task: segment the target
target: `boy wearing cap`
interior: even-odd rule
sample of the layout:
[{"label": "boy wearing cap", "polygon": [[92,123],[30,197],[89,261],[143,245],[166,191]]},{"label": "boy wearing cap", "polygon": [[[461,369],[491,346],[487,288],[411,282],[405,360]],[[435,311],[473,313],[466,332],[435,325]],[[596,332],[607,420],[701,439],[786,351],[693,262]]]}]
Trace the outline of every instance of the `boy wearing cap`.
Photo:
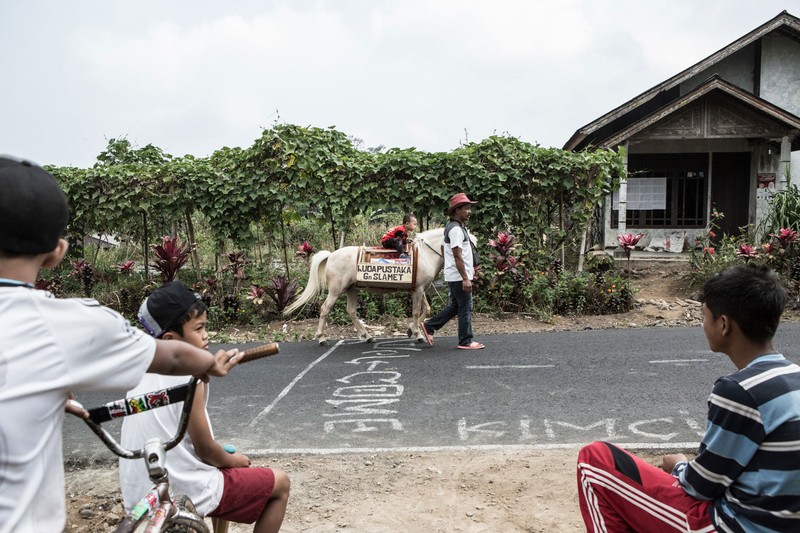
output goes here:
[{"label": "boy wearing cap", "polygon": [[469,350],[484,349],[484,344],[473,341],[472,322],[472,281],[474,277],[476,264],[470,238],[465,226],[471,215],[471,205],[478,203],[471,201],[463,191],[450,198],[448,212],[450,220],[445,229],[444,242],[444,278],[449,286],[450,300],[447,306],[437,315],[420,324],[421,329],[429,345],[434,345],[433,334],[454,317],[458,315],[458,349]]},{"label": "boy wearing cap", "polygon": [[[267,468],[250,468],[250,458],[240,453],[227,453],[214,437],[206,407],[209,395],[208,384],[200,384],[197,389],[186,437],[168,455],[171,488],[177,493],[183,493],[191,498],[199,514],[239,523],[255,523],[254,532],[279,532],[284,516],[290,491],[290,480],[284,472]],[[139,320],[147,331],[156,338],[178,340],[206,350],[208,346],[206,305],[198,296],[178,280],[158,288],[146,299],[139,310]],[[121,443],[125,448],[139,449],[150,438],[167,440],[175,434],[182,408],[176,405],[124,418],[121,432]],[[139,462],[120,459],[119,474],[125,508],[129,511],[153,484]],[[187,382],[188,376],[164,376],[148,373],[127,396],[134,396],[183,384]]]},{"label": "boy wearing cap", "polygon": [[[156,341],[130,325],[121,315],[89,299],[57,299],[48,293],[34,288],[40,269],[57,267],[67,251],[68,243],[60,237],[66,226],[69,214],[66,198],[52,175],[35,164],[0,155],[0,533],[62,531],[66,522],[61,428],[63,424],[64,407],[71,391],[106,390],[125,390],[138,382],[146,371],[170,374],[191,374],[199,377],[224,376],[236,362],[228,362],[232,353],[218,352],[216,356],[183,343]],[[69,408],[74,412],[86,413],[78,408]]]}]

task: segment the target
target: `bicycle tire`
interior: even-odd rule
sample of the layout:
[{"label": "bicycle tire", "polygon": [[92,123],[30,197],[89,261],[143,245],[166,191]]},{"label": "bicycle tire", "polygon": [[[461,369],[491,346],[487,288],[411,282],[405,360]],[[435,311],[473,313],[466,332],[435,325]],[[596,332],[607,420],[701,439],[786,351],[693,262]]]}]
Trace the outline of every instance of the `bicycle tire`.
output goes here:
[{"label": "bicycle tire", "polygon": [[195,506],[190,498],[186,495],[179,495],[175,497],[175,501],[177,508],[177,513],[171,518],[167,527],[164,533],[211,533],[203,518],[197,514]]}]

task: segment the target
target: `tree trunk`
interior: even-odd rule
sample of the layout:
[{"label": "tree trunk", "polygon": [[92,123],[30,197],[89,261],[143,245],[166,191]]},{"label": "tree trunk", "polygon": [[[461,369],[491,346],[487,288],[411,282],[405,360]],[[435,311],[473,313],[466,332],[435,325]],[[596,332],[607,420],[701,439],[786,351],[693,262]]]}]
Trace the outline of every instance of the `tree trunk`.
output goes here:
[{"label": "tree trunk", "polygon": [[200,282],[202,278],[199,259],[199,255],[197,251],[196,241],[194,227],[191,218],[191,212],[189,208],[187,208],[186,213],[187,230],[190,246],[192,246],[191,256],[196,276],[196,281]]},{"label": "tree trunk", "polygon": [[94,252],[92,264],[96,264],[100,249],[102,245],[102,240],[103,234],[101,233],[102,234],[98,234],[98,242],[96,248]]},{"label": "tree trunk", "polygon": [[[563,209],[563,192],[559,199],[559,228],[563,234],[564,230]],[[564,266],[565,264],[565,240],[567,239],[563,235],[560,248],[560,255],[561,265]]]},{"label": "tree trunk", "polygon": [[333,215],[332,210],[329,210],[329,215],[331,232],[332,242],[334,249],[336,249],[336,236],[335,223]]},{"label": "tree trunk", "polygon": [[284,254],[284,261],[287,281],[290,281],[290,276],[287,247],[284,222],[281,216],[280,222],[283,252]]},{"label": "tree trunk", "polygon": [[585,250],[586,246],[587,236],[591,222],[590,222],[582,234],[579,253],[577,269],[578,273],[583,271],[583,267]]},{"label": "tree trunk", "polygon": [[148,249],[149,237],[148,230],[147,217],[146,212],[143,211],[142,215],[143,221],[143,232],[144,236],[143,243],[143,255],[145,279],[148,283],[150,279],[149,272]]}]

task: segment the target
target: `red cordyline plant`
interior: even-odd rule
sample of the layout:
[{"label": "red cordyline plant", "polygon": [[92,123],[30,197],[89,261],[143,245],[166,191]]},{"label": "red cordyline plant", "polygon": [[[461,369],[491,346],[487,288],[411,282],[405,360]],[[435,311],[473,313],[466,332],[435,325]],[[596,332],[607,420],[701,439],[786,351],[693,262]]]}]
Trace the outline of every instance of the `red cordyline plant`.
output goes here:
[{"label": "red cordyline plant", "polygon": [[316,253],[316,249],[307,241],[304,241],[300,246],[299,244],[298,249],[296,252],[296,256],[300,257],[305,260],[308,260],[312,254]]},{"label": "red cordyline plant", "polygon": [[280,314],[291,303],[298,289],[298,282],[295,280],[290,280],[282,275],[271,279],[268,285],[264,288],[266,293],[274,302],[277,310]]},{"label": "red cordyline plant", "polygon": [[129,260],[117,265],[116,266],[118,273],[125,275],[130,275],[132,274],[135,263],[133,260]]},{"label": "red cordyline plant", "polygon": [[756,247],[752,245],[746,244],[742,244],[739,248],[737,252],[737,256],[745,260],[745,262],[749,262],[749,260],[756,258],[758,254]]},{"label": "red cordyline plant", "polygon": [[251,301],[254,305],[259,306],[263,305],[264,299],[267,295],[267,291],[264,287],[257,285],[251,285],[250,290],[246,296],[247,299]]},{"label": "red cordyline plant", "polygon": [[155,255],[155,268],[159,271],[163,283],[167,283],[174,281],[180,268],[185,264],[194,248],[194,245],[189,245],[186,240],[178,244],[178,237],[166,236],[162,236],[162,245],[151,245]]},{"label": "red cordyline plant", "polygon": [[794,243],[797,237],[797,232],[789,228],[781,228],[777,234],[770,234],[770,236],[775,238],[780,243],[781,247],[785,250],[793,243]]},{"label": "red cordyline plant", "polygon": [[632,251],[645,234],[643,233],[639,233],[637,234],[626,234],[618,235],[617,239],[619,244],[623,249],[625,253],[627,261],[627,270],[630,275],[630,263]]},{"label": "red cordyline plant", "polygon": [[194,283],[193,287],[195,291],[200,293],[204,300],[210,301],[217,296],[217,292],[219,288],[220,283],[218,278],[214,276],[205,277],[202,281]]},{"label": "red cordyline plant", "polygon": [[236,252],[228,253],[229,264],[221,269],[230,272],[233,278],[234,284],[233,292],[234,294],[238,293],[242,282],[246,279],[245,266],[251,262],[246,256],[246,251],[240,251]]},{"label": "red cordyline plant", "polygon": [[642,233],[636,234],[626,234],[618,235],[618,240],[620,247],[622,247],[625,252],[627,260],[630,260],[631,254],[635,247],[641,239],[646,234]]},{"label": "red cordyline plant", "polygon": [[36,290],[41,290],[50,291],[53,284],[54,284],[53,280],[48,280],[44,278],[39,278],[34,285]]},{"label": "red cordyline plant", "polygon": [[517,247],[516,236],[509,232],[501,232],[497,233],[497,239],[490,239],[487,244],[495,251],[489,253],[489,259],[493,261],[498,271],[503,272],[509,272],[513,274],[518,274],[517,267],[522,266],[520,262],[512,255]]},{"label": "red cordyline plant", "polygon": [[95,268],[84,259],[80,259],[71,263],[73,268],[73,272],[70,275],[79,279],[82,285],[84,297],[90,297],[96,281],[95,276]]}]

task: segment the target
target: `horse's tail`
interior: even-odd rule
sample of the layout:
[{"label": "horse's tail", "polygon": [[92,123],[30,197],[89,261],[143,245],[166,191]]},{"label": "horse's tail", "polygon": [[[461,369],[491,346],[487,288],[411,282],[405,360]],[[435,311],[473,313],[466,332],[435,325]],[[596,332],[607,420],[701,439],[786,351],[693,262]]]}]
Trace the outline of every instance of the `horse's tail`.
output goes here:
[{"label": "horse's tail", "polygon": [[310,266],[308,283],[298,299],[284,309],[283,314],[289,315],[309,302],[317,297],[327,287],[325,272],[327,260],[332,252],[324,250],[318,252],[313,255]]}]

